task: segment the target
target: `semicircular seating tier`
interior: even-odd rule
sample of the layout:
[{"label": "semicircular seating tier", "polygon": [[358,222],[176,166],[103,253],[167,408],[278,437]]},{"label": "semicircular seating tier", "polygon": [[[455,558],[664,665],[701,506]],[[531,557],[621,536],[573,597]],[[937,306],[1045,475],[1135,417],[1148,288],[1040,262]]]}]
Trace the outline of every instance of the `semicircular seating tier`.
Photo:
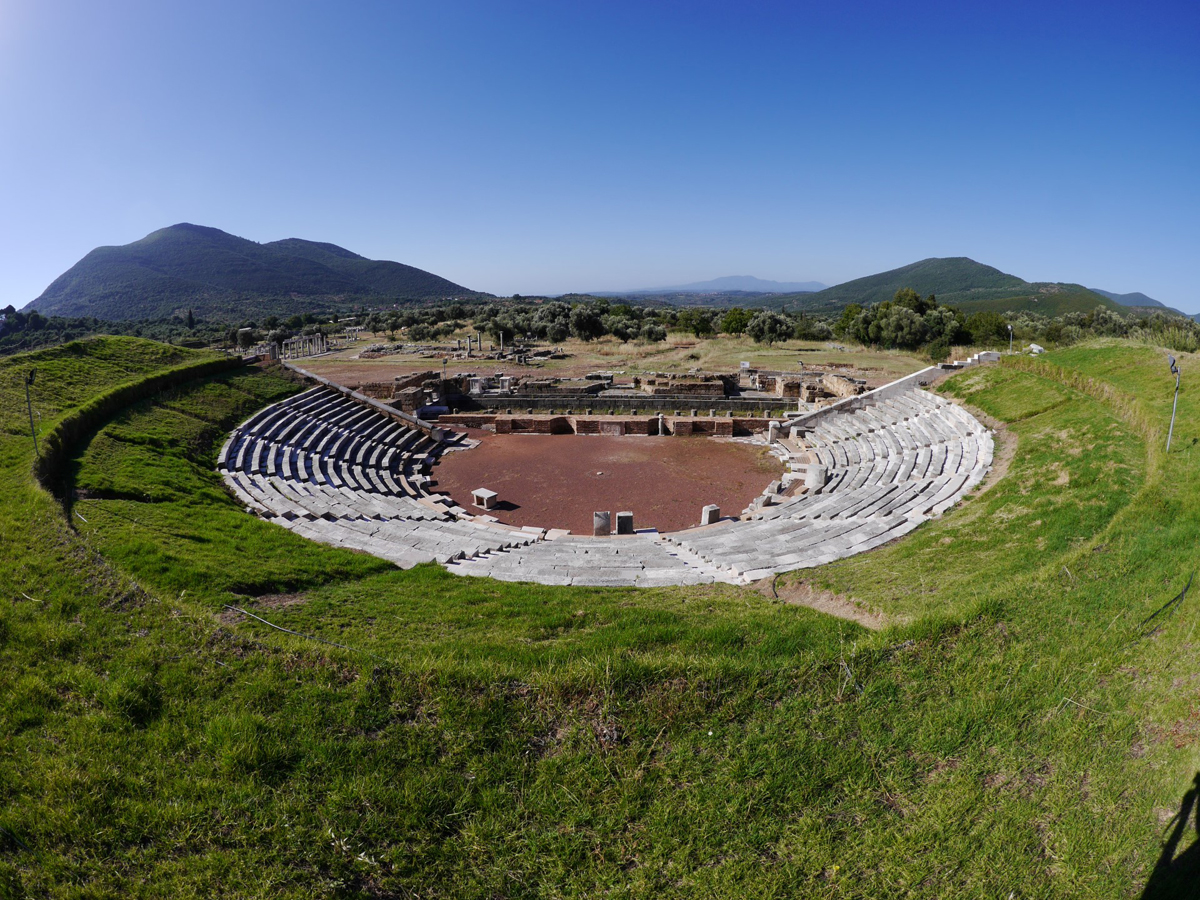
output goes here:
[{"label": "semicircular seating tier", "polygon": [[992,463],[993,442],[988,430],[961,407],[917,388],[885,396],[861,395],[852,408],[825,411],[771,446],[789,464],[791,491],[766,493],[743,517],[666,535],[650,530],[629,536],[602,538],[577,536],[561,531],[505,525],[486,515],[473,515],[447,497],[428,494],[428,468],[441,447],[420,427],[327,387],[317,387],[262,410],[237,428],[221,451],[219,466],[229,486],[252,512],[314,540],[369,552],[404,567],[435,560],[455,573],[552,584],[650,587],[714,582],[745,583],[772,574],[819,565],[877,547],[942,514],[982,480]]}]

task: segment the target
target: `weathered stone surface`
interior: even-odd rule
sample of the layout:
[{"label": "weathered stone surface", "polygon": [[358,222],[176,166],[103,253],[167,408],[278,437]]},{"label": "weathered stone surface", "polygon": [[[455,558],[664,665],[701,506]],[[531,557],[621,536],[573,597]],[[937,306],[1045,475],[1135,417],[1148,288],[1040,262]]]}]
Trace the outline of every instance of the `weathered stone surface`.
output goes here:
[{"label": "weathered stone surface", "polygon": [[630,535],[634,534],[634,517],[632,511],[624,511],[616,513],[616,533],[619,535]]},{"label": "weathered stone surface", "polygon": [[810,492],[818,492],[824,487],[827,477],[827,470],[825,466],[819,465],[810,465],[806,474],[805,480],[805,484]]},{"label": "weathered stone surface", "polygon": [[701,515],[701,525],[709,525],[717,523],[720,519],[720,507],[714,504],[710,504],[703,507]]},{"label": "weathered stone surface", "polygon": [[596,511],[593,516],[593,536],[607,536],[611,534],[611,512],[607,511]]}]

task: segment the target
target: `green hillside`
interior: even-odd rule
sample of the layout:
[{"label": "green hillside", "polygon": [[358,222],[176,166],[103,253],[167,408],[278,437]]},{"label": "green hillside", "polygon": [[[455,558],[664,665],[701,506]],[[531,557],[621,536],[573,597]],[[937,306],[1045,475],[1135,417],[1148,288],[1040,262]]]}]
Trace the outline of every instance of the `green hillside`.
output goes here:
[{"label": "green hillside", "polygon": [[1074,312],[1089,313],[1099,306],[1127,313],[1132,310],[1120,306],[1078,285],[1041,283],[1031,286],[1036,288],[1029,293],[1018,296],[1008,296],[996,299],[979,299],[955,302],[947,301],[969,313],[988,311],[999,313],[1018,312],[1031,312],[1051,318]]},{"label": "green hillside", "polygon": [[931,258],[892,270],[843,283],[816,293],[775,297],[771,303],[788,309],[816,312],[837,312],[853,302],[864,306],[892,299],[897,290],[908,286],[923,295],[934,294],[940,303],[956,306],[969,313],[979,311],[1031,311],[1050,316],[1076,311],[1089,311],[1099,306],[1121,311],[1120,305],[1079,285],[1052,283],[1031,283],[965,257]]},{"label": "green hillside", "polygon": [[[1185,591],[1200,536],[1199,464],[1190,450],[1198,409],[1184,392],[1171,455],[1162,453],[1172,385],[1162,352],[1113,340],[961,373],[941,388],[1006,424],[1000,439],[1013,453],[1007,476],[904,540],[802,575],[882,613],[886,627],[874,632],[753,590],[722,586],[654,590],[559,588],[456,577],[433,565],[402,572],[373,557],[315,544],[243,512],[213,470],[216,446],[244,415],[299,388],[276,370],[239,369],[180,384],[78,432],[67,476],[76,500],[65,509],[35,483],[20,375],[37,365],[33,398],[43,436],[96,395],[204,357],[142,341],[104,339],[0,361],[0,571],[8,591],[0,610],[0,897],[882,897],[1192,897],[1197,843],[1185,816],[1200,757],[1196,707],[1196,595]],[[225,603],[336,646],[282,633],[225,607]],[[772,586],[786,599],[796,574]]]},{"label": "green hillside", "polygon": [[292,239],[261,244],[208,227],[180,224],[159,230],[129,245],[96,248],[55,281],[27,307],[45,315],[88,316],[114,320],[168,317],[190,308],[200,317],[249,318],[261,315],[348,309],[357,304],[430,300],[476,295],[469,289],[422,270],[395,262],[369,260],[335,245]]}]

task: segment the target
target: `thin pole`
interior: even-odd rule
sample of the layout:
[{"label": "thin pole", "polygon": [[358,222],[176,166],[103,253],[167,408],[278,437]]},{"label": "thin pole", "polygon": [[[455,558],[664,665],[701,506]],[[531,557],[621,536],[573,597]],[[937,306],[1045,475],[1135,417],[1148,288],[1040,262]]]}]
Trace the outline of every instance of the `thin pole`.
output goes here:
[{"label": "thin pole", "polygon": [[27,408],[29,416],[29,420],[31,429],[31,434],[35,448],[35,455],[40,457],[40,452],[37,441],[36,432],[32,411],[30,395],[30,383],[27,377],[25,381],[25,386],[27,401]]},{"label": "thin pole", "polygon": [[1169,452],[1173,432],[1178,398],[1180,377],[1179,373],[1177,373],[1176,380],[1177,381],[1176,386],[1173,404],[1172,416],[1169,431],[1166,451]]}]

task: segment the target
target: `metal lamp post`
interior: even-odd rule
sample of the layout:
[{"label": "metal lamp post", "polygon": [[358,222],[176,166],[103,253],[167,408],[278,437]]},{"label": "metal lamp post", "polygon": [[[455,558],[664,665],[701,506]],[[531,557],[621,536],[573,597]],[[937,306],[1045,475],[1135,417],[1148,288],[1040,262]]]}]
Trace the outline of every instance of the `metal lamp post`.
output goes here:
[{"label": "metal lamp post", "polygon": [[36,368],[30,370],[24,381],[31,432],[32,437],[35,449],[35,455],[40,457],[40,451],[38,446],[32,410],[30,394],[30,387],[34,383],[36,375]]},{"label": "metal lamp post", "polygon": [[1171,372],[1176,378],[1176,382],[1171,421],[1169,429],[1168,438],[1166,449],[1169,453],[1175,419],[1180,385],[1180,371],[1172,354],[1168,358]]}]

